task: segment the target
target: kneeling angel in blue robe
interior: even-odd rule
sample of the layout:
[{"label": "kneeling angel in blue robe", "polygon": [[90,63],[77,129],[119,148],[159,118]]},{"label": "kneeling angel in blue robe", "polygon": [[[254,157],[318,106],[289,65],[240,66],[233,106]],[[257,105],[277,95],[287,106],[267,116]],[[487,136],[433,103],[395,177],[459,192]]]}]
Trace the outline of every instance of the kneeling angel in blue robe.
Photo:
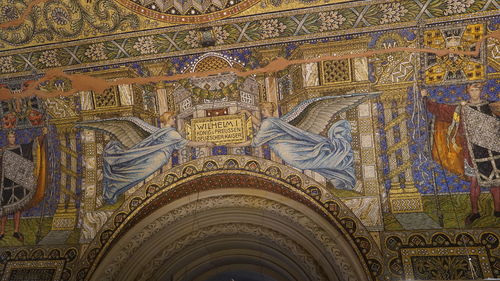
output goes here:
[{"label": "kneeling angel in blue robe", "polygon": [[[328,129],[327,127],[337,115],[364,102],[370,95],[360,94],[358,95],[321,97],[304,101],[287,114],[280,118],[273,117],[276,105],[269,102],[261,103],[261,121],[246,110],[240,111],[249,115],[255,125],[259,127],[253,139],[239,144],[227,145],[231,147],[252,146],[256,147],[267,143],[270,147],[286,164],[302,170],[310,170],[320,174],[333,184],[334,188],[349,190],[353,190],[356,183],[354,164],[354,155],[351,145],[352,140],[350,123],[346,120],[335,121]],[[326,130],[326,136],[321,136]]]},{"label": "kneeling angel in blue robe", "polygon": [[110,135],[116,139],[108,143],[104,149],[103,158],[103,187],[104,199],[107,203],[112,204],[116,202],[119,195],[125,192],[151,175],[168,162],[174,150],[179,150],[186,146],[201,147],[211,147],[215,144],[208,142],[196,142],[187,140],[182,137],[173,126],[176,124],[173,112],[166,112],[160,116],[160,120],[164,127],[160,128],[151,125],[136,117],[124,117],[80,122],[77,127],[81,128],[101,131]]}]

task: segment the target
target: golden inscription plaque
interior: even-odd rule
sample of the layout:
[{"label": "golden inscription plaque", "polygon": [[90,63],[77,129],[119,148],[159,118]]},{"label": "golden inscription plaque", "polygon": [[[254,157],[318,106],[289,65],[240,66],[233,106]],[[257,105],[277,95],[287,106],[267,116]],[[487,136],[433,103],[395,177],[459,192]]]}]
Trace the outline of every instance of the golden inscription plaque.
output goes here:
[{"label": "golden inscription plaque", "polygon": [[191,124],[186,124],[186,138],[193,141],[205,141],[212,142],[218,145],[222,145],[232,143],[238,143],[246,141],[248,137],[252,138],[252,126],[251,119],[246,119],[245,114],[242,114],[200,118],[191,119]]}]

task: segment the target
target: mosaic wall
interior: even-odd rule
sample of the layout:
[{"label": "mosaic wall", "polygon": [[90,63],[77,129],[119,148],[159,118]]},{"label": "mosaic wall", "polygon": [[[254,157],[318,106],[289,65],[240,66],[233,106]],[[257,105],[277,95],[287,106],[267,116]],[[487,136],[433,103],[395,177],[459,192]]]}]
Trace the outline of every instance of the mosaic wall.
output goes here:
[{"label": "mosaic wall", "polygon": [[[373,280],[459,280],[500,277],[500,61],[498,0],[359,1],[328,4],[310,1],[205,1],[203,6],[171,2],[111,1],[39,1],[35,3],[0,1],[0,120],[1,174],[0,189],[0,270],[3,280],[85,280],[114,235],[126,230],[125,218],[146,199],[159,196],[182,180],[206,173],[228,173],[247,181],[238,171],[289,185],[329,211],[334,223],[345,232]],[[196,28],[181,23],[204,22]]]}]

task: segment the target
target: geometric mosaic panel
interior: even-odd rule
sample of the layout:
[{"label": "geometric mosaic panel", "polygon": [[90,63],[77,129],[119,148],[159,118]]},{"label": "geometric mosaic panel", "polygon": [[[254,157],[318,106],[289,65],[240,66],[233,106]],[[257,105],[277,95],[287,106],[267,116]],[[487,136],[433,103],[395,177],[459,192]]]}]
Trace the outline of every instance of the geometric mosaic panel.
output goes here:
[{"label": "geometric mosaic panel", "polygon": [[500,277],[500,259],[497,255],[500,242],[497,234],[489,231],[472,233],[462,232],[449,233],[421,231],[417,233],[391,233],[385,240],[388,259],[388,267],[393,279],[420,280],[468,280],[494,278]]},{"label": "geometric mosaic panel", "polygon": [[343,82],[347,82],[351,81],[351,68],[349,58],[344,60],[340,60],[322,61],[321,65],[322,75],[322,80],[324,84],[329,84]]},{"label": "geometric mosaic panel", "polygon": [[48,281],[54,281],[61,280],[61,276],[65,265],[65,261],[61,259],[56,260],[20,261],[8,261],[5,268],[1,281],[23,281],[27,280]]},{"label": "geometric mosaic panel", "polygon": [[444,248],[410,248],[401,250],[404,269],[405,277],[409,279],[424,280],[471,280],[479,278],[489,278],[493,277],[485,247],[449,247]]}]

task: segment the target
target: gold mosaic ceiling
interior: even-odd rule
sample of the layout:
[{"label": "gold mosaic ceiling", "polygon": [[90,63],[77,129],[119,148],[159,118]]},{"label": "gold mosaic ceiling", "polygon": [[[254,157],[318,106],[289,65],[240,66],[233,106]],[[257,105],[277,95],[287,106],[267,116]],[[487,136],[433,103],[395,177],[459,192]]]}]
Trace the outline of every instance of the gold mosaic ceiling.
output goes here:
[{"label": "gold mosaic ceiling", "polygon": [[132,62],[139,60],[152,60],[185,55],[305,40],[313,40],[350,34],[410,28],[466,19],[470,20],[498,15],[499,3],[493,0],[476,0],[472,1],[458,0],[376,0],[360,1],[330,0],[118,0],[35,0],[30,2],[26,0],[0,0],[0,79],[8,79],[14,76],[37,75],[55,68],[61,71]]},{"label": "gold mosaic ceiling", "polygon": [[115,35],[148,30],[177,25],[194,24],[191,28],[199,28],[198,24],[214,22],[221,19],[263,14],[267,13],[346,2],[346,0],[309,1],[297,0],[154,0],[36,0],[32,1],[22,0],[18,1],[0,0],[0,52],[12,49],[76,40],[87,39],[104,35]]}]

